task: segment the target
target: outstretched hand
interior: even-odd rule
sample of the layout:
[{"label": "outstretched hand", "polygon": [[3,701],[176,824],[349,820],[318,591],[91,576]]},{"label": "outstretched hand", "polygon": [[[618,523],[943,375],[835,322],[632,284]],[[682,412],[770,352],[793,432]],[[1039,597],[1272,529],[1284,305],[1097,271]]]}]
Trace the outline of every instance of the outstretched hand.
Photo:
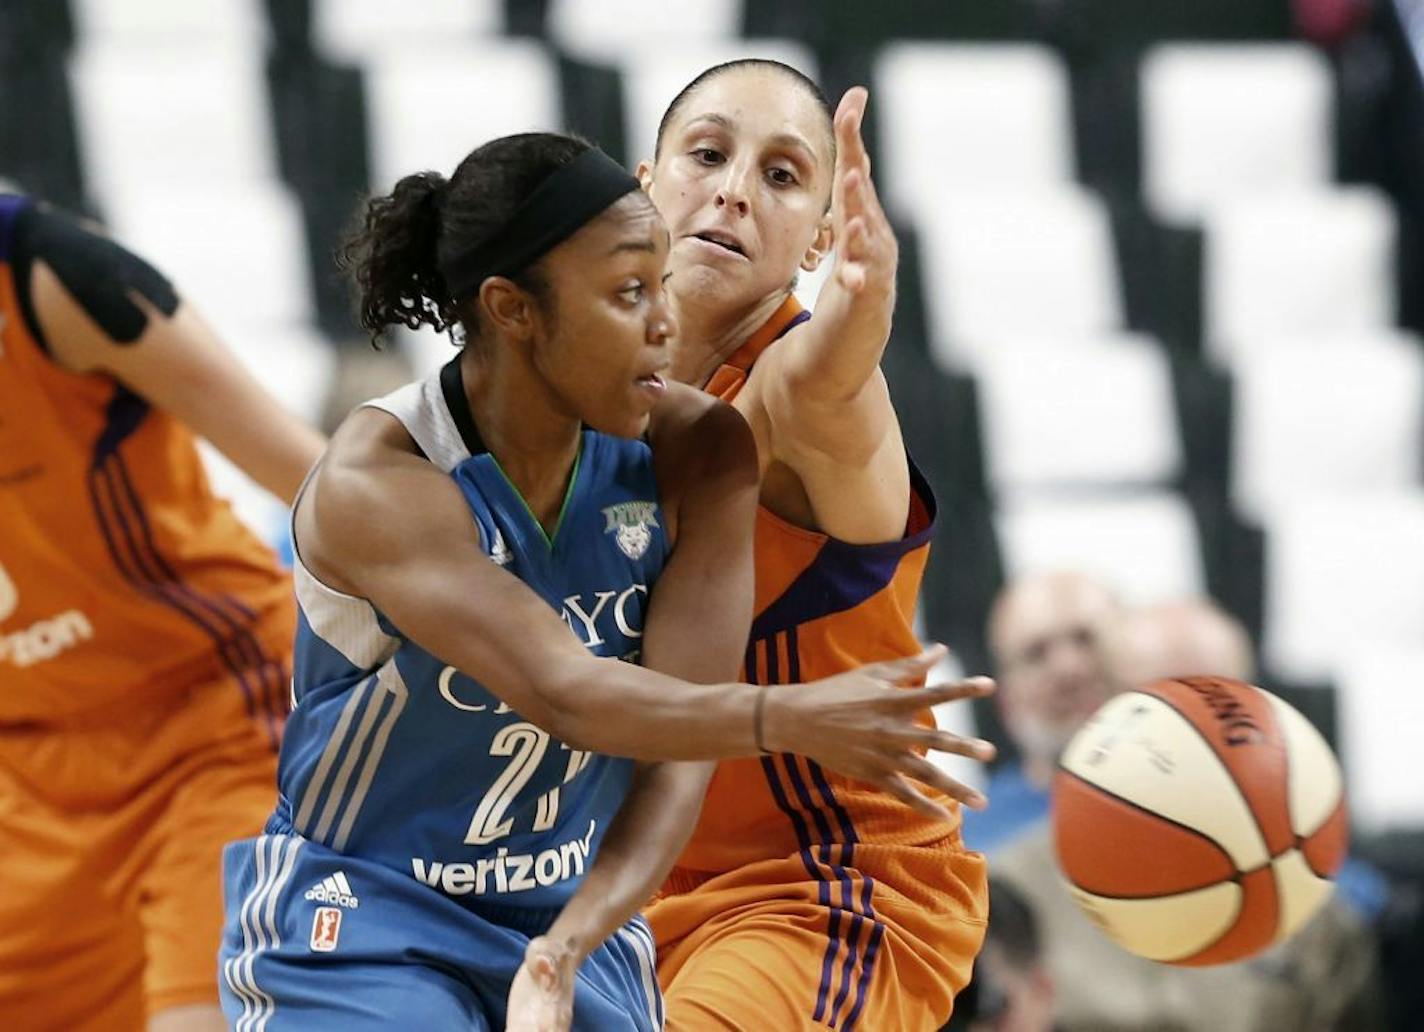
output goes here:
[{"label": "outstretched hand", "polygon": [[526,949],[524,960],[511,986],[506,1017],[506,1029],[510,1032],[567,1032],[572,1022],[574,975],[575,966],[572,957],[559,949],[544,935],[531,940]]},{"label": "outstretched hand", "polygon": [[765,738],[771,751],[801,753],[838,773],[869,783],[933,819],[947,820],[951,817],[944,805],[911,783],[926,784],[973,808],[982,809],[988,801],[977,791],[950,777],[916,750],[938,750],[988,762],[996,753],[988,741],[965,738],[917,723],[916,715],[941,703],[987,696],[994,691],[994,682],[985,676],[932,687],[917,687],[948,651],[938,644],[913,657],[874,664],[808,684],[779,686],[768,692],[765,713]]},{"label": "outstretched hand", "polygon": [[898,259],[898,246],[890,223],[879,201],[871,175],[870,160],[862,136],[862,124],[869,97],[866,88],[858,86],[847,91],[839,103],[834,119],[834,130],[837,147],[832,189],[832,213],[836,259],[834,279],[849,295],[857,295],[869,287],[892,291]]}]

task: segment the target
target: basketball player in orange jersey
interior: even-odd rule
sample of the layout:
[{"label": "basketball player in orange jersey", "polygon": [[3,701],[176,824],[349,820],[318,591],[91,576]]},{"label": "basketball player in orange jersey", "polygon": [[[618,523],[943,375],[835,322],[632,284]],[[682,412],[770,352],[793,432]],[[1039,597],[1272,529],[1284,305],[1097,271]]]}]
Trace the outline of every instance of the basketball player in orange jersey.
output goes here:
[{"label": "basketball player in orange jersey", "polygon": [[[763,480],[756,530],[756,614],[745,660],[747,678],[770,684],[824,676],[860,663],[914,654],[913,613],[935,519],[933,494],[907,456],[879,363],[894,312],[897,243],[874,190],[860,128],[868,96],[860,87],[847,92],[834,116],[813,83],[785,65],[746,60],[709,69],[674,99],[660,126],[655,160],[638,171],[673,234],[670,286],[680,327],[672,373],[728,400],[747,418],[757,441]],[[962,848],[955,802],[941,818],[927,816],[902,790],[886,793],[785,754],[719,766],[691,842],[648,916],[656,935],[671,1028],[934,1030],[948,1018],[954,995],[968,980],[988,915],[983,857]],[[798,270],[813,271],[834,246],[835,264],[812,319],[791,295]],[[979,807],[983,798],[965,788],[960,799]]]},{"label": "basketball player in orange jersey", "polygon": [[[755,618],[743,665],[745,679],[774,686],[832,675],[863,663],[917,654],[912,617],[935,518],[932,492],[907,457],[879,364],[893,315],[897,244],[875,194],[859,129],[868,96],[860,87],[848,92],[834,118],[816,86],[788,66],[755,60],[720,65],[700,75],[673,101],[659,129],[657,156],[637,173],[671,230],[669,289],[681,331],[673,341],[673,376],[731,401],[753,428],[763,478],[755,534]],[[926,807],[901,778],[876,787],[832,773],[805,757],[771,754],[718,764],[694,835],[647,916],[656,936],[668,1029],[937,1029],[947,1018],[982,942],[988,907],[984,861],[961,846],[957,803],[929,788],[942,805]],[[556,957],[529,957],[516,989],[535,1017],[520,1028],[557,1028]],[[813,271],[835,245],[836,265],[812,320],[791,295],[798,269]],[[955,784],[958,800],[982,807],[978,793]],[[981,741],[963,751],[987,760],[993,749]]]},{"label": "basketball player in orange jersey", "polygon": [[200,433],[276,495],[289,500],[324,443],[319,435],[285,412],[248,374],[157,270],[104,237],[25,197],[0,194],[0,682],[0,1012],[8,1029],[46,1030],[192,1030],[224,1027],[217,1005],[217,952],[222,916],[219,852],[228,840],[256,832],[273,805],[276,748],[285,714],[294,623],[290,582],[270,551],[210,492],[194,441]]}]

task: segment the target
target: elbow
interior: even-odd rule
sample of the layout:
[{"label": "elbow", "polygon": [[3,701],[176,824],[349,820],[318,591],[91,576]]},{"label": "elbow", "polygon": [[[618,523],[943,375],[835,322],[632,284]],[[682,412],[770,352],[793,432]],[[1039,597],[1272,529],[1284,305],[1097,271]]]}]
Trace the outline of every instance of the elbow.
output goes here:
[{"label": "elbow", "polygon": [[[532,695],[529,718],[553,737],[572,748],[587,751],[606,751],[604,738],[599,732],[598,708],[589,691],[593,678],[583,663],[562,664],[559,670],[541,678]],[[590,656],[585,662],[596,662]]]}]

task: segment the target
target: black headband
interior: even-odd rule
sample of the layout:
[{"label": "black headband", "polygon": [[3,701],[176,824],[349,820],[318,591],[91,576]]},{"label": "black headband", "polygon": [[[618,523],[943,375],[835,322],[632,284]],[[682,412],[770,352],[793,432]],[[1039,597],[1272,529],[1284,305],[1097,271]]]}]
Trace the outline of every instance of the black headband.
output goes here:
[{"label": "black headband", "polygon": [[441,271],[451,296],[457,301],[477,291],[486,277],[516,274],[570,236],[621,197],[640,188],[639,181],[599,149],[591,147],[544,179],[504,226],[482,244],[441,264]]}]

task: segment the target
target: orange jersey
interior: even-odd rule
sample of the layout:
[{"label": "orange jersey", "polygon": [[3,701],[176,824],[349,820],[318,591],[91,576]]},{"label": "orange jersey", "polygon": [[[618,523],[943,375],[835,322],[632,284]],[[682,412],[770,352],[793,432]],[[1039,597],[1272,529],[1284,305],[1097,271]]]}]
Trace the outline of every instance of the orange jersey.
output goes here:
[{"label": "orange jersey", "polygon": [[211,491],[191,432],[108,376],[70,373],[54,362],[30,330],[14,267],[16,228],[30,202],[0,195],[0,686],[0,723],[47,723],[117,702],[162,698],[197,682],[230,673],[244,695],[247,710],[275,732],[288,695],[279,658],[289,650],[296,622],[289,579],[268,550]]},{"label": "orange jersey", "polygon": [[[921,647],[913,630],[914,610],[934,528],[935,502],[930,486],[911,464],[911,508],[904,536],[885,544],[853,545],[789,524],[762,506],[758,511],[755,530],[756,601],[742,677],[751,683],[772,684],[810,681],[843,672],[866,663],[917,654]],[[831,773],[803,757],[781,754],[721,762],[711,783],[698,827],[679,862],[680,873],[717,873],[831,844],[927,845],[957,836],[957,827],[929,820],[899,801],[860,782]],[[757,356],[808,315],[793,297],[714,374],[706,389],[729,401],[740,391]],[[921,722],[933,727],[933,717],[926,711]]]}]

